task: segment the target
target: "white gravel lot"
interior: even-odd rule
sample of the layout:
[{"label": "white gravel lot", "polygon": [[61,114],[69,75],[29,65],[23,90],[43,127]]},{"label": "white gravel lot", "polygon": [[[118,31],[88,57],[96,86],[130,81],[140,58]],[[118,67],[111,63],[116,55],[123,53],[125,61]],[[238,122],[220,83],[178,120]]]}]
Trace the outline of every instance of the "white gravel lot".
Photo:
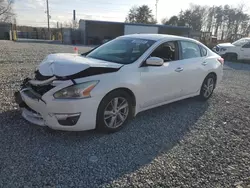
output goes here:
[{"label": "white gravel lot", "polygon": [[[232,63],[226,62],[223,81],[217,88],[212,98],[204,103],[193,99],[189,99],[140,113],[128,126],[118,133],[108,135],[100,134],[94,131],[84,132],[68,132],[54,131],[33,125],[23,120],[17,107],[13,100],[13,94],[18,88],[22,80],[30,74],[47,54],[61,52],[73,52],[73,46],[32,43],[15,43],[7,41],[0,41],[0,90],[1,94],[0,129],[0,187],[40,187],[82,187],[86,188],[99,187],[181,187],[214,188],[235,187],[240,188],[250,187],[250,64]],[[87,51],[86,47],[79,47],[80,51]]]}]

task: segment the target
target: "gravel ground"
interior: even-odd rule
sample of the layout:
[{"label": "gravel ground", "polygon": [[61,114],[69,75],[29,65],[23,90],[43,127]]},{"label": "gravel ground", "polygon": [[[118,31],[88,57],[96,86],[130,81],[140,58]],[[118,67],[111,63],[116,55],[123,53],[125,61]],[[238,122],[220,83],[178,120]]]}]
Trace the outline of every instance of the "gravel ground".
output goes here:
[{"label": "gravel ground", "polygon": [[[235,187],[239,188],[250,187],[250,65],[238,63],[226,63],[223,82],[218,86],[212,98],[205,103],[199,102],[194,99],[188,99],[141,113],[124,129],[117,133],[108,135],[100,134],[94,131],[84,132],[67,132],[53,131],[27,123],[21,116],[16,105],[13,101],[13,93],[18,87],[22,79],[29,75],[44,57],[49,53],[62,52],[73,52],[73,46],[31,43],[16,43],[5,41],[0,41],[0,90],[1,94],[0,129],[0,187],[102,187],[193,187],[206,188]],[[87,47],[79,47],[81,51],[85,51]]]}]

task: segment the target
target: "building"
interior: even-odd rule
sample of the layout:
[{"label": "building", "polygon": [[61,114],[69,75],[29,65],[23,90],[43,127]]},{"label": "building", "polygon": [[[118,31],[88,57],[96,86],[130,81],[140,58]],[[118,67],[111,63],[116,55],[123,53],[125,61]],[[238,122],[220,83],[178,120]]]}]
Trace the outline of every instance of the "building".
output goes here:
[{"label": "building", "polygon": [[10,40],[11,38],[12,25],[13,24],[9,23],[0,22],[0,40]]},{"label": "building", "polygon": [[51,33],[51,36],[55,36],[55,39],[58,40],[58,34],[62,32],[61,30],[63,29],[59,28],[50,28],[50,32],[49,34],[47,27],[41,27],[23,26],[18,26],[16,27],[17,33],[17,38],[22,39],[37,39],[46,40],[50,39],[50,35]]},{"label": "building", "polygon": [[104,41],[102,40],[112,39],[122,35],[141,33],[168,34],[181,36],[190,37],[189,36],[191,29],[187,27],[181,26],[162,25],[156,24],[135,24],[131,23],[115,22],[98,21],[92,20],[80,20],[79,23],[79,28],[82,34],[82,38],[83,44],[88,45],[95,45],[100,44]]}]

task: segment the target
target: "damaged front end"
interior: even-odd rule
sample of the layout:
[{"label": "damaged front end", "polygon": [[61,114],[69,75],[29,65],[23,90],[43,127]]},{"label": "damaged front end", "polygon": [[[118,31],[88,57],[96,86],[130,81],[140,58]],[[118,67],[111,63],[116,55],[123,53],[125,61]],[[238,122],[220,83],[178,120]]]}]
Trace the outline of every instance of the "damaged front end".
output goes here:
[{"label": "damaged front end", "polygon": [[[28,121],[35,124],[42,126],[54,125],[61,126],[73,126],[77,123],[81,113],[77,111],[76,113],[72,112],[70,108],[67,111],[64,104],[62,105],[64,108],[52,104],[53,101],[46,99],[45,94],[49,92],[59,84],[60,84],[62,80],[58,80],[57,76],[50,77],[46,79],[41,79],[41,77],[35,76],[35,79],[26,78],[23,82],[19,91],[15,92],[15,100],[17,104],[18,104],[22,111],[22,116]],[[59,110],[66,110],[66,112],[63,113]],[[71,105],[66,105],[69,107]]]},{"label": "damaged front end", "polygon": [[[35,75],[35,79],[28,78],[24,79],[22,84],[21,85],[21,90],[16,92],[15,93],[15,100],[17,104],[21,107],[24,107],[25,105],[20,95],[20,91],[21,91],[25,92],[27,95],[34,99],[40,100],[44,101],[42,100],[42,96],[56,86],[51,85],[53,81],[56,80],[56,77],[51,77],[44,79],[39,78]],[[35,74],[36,75],[38,71],[36,71]]]},{"label": "damaged front end", "polygon": [[[81,124],[77,124],[81,117],[90,126],[83,129],[92,129],[95,125],[95,117],[92,117],[92,119],[88,120],[90,115],[86,113],[82,114],[82,106],[93,106],[93,115],[99,104],[96,100],[91,100],[90,92],[99,82],[99,78],[89,81],[83,82],[78,80],[83,78],[116,72],[123,66],[119,64],[86,58],[81,56],[69,54],[51,54],[38,66],[33,78],[26,78],[21,85],[20,90],[15,93],[15,100],[21,109],[23,118],[30,122],[42,126],[47,126],[55,129],[66,130],[82,130]],[[78,99],[88,98],[88,100],[80,100]],[[79,102],[83,104],[79,106]]]},{"label": "damaged front end", "polygon": [[55,87],[52,84],[53,81],[56,80],[56,77],[52,77],[48,78],[37,77],[37,71],[36,70],[35,75],[35,79],[28,78],[24,79],[21,85],[20,90],[14,93],[15,102],[17,103],[22,110],[22,114],[24,118],[35,124],[37,124],[43,126],[45,124],[41,114],[36,111],[30,107],[25,100],[23,96],[27,97],[28,98],[33,101],[35,101],[39,104],[40,103],[44,103],[42,104],[46,105],[46,103],[42,98],[43,95]]}]

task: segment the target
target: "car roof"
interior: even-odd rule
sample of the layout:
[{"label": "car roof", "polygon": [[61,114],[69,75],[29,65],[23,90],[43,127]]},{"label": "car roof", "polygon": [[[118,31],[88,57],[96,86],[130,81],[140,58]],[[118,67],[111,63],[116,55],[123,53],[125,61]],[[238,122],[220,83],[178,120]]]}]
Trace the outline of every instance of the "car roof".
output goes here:
[{"label": "car roof", "polygon": [[130,35],[125,35],[120,37],[125,38],[136,38],[149,40],[153,40],[157,41],[165,39],[174,40],[188,40],[198,42],[195,40],[190,38],[177,36],[173,35],[157,34],[132,34]]}]

